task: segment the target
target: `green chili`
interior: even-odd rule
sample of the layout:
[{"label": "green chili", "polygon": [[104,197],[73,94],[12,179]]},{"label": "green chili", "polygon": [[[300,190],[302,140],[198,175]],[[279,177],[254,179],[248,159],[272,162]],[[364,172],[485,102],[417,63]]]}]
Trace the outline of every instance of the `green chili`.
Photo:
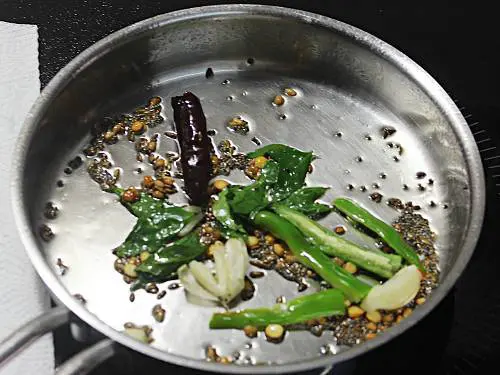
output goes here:
[{"label": "green chili", "polygon": [[348,199],[343,198],[339,198],[333,201],[334,206],[349,218],[364,226],[376,234],[394,250],[411,264],[413,264],[419,268],[424,273],[425,269],[421,263],[418,255],[414,250],[392,226],[382,221],[360,206],[356,203]]},{"label": "green chili", "polygon": [[260,329],[264,328],[270,324],[288,325],[302,323],[312,319],[337,315],[345,315],[345,309],[343,293],[336,289],[328,289],[323,291],[299,297],[292,300],[286,303],[277,304],[269,308],[261,308],[249,309],[236,312],[231,312],[217,313],[213,314],[209,324],[210,329],[242,329],[246,326],[254,326]]},{"label": "green chili", "polygon": [[294,225],[309,239],[314,243],[318,245],[323,252],[329,255],[336,256],[346,261],[352,262],[364,269],[385,278],[390,278],[401,266],[401,258],[397,255],[382,254],[372,252],[338,236],[312,219],[294,209],[281,204],[273,205],[273,210],[283,218],[289,221]]},{"label": "green chili", "polygon": [[332,286],[341,290],[350,301],[358,302],[364,298],[371,288],[371,287],[356,278],[351,274],[336,264],[316,246],[309,243],[298,229],[288,221],[273,213],[268,211],[260,211],[255,216],[254,221],[256,225],[270,232],[277,237],[285,241],[289,248],[300,263],[313,270]]}]

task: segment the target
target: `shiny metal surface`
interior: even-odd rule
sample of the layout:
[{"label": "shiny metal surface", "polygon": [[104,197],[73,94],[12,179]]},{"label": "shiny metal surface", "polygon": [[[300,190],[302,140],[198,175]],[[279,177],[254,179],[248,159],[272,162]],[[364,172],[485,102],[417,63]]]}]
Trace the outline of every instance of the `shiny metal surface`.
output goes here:
[{"label": "shiny metal surface", "polygon": [[[13,193],[15,213],[27,250],[40,275],[58,298],[86,322],[113,339],[143,353],[172,363],[213,371],[241,373],[288,373],[327,365],[349,359],[386,342],[420,320],[441,300],[462,272],[473,251],[482,223],[484,207],[484,186],[481,163],[474,140],[461,114],[441,87],[416,64],[396,50],[372,36],[340,22],[304,12],[275,7],[234,5],[197,8],[155,17],[115,33],[81,54],[55,77],[35,104],[25,125],[17,147]],[[319,156],[311,181],[331,187],[328,199],[340,195],[353,197],[388,221],[395,218],[395,211],[369,200],[367,195],[377,189],[385,198],[396,197],[419,204],[437,234],[443,281],[432,297],[399,325],[363,345],[348,349],[336,346],[330,333],[317,338],[309,333],[294,332],[280,345],[269,344],[262,338],[249,340],[240,331],[208,331],[207,324],[212,309],[187,305],[182,289],[169,291],[161,303],[167,311],[165,322],[155,324],[150,310],[159,301],[152,295],[138,291],[134,304],[128,301],[128,287],[113,269],[114,258],[110,250],[121,242],[135,221],[110,195],[101,192],[82,167],[67,177],[62,173],[66,163],[78,153],[88,136],[90,127],[107,115],[131,110],[155,94],[165,98],[163,131],[172,126],[169,98],[189,89],[201,98],[209,128],[218,130],[215,139],[230,138],[245,152],[256,147],[251,140],[254,135],[265,144],[278,142],[313,151]],[[257,280],[257,297],[237,307],[269,305],[280,295],[291,297],[298,293],[295,285],[268,271],[266,277]],[[138,184],[140,177],[132,172],[138,167],[130,144],[123,140],[109,149],[116,166],[124,168],[122,184]],[[47,246],[36,235],[44,205],[50,199],[60,206],[61,216],[49,224],[56,236]],[[155,342],[149,347],[119,333],[126,321],[153,326]],[[242,360],[240,365],[223,366],[203,361],[204,346],[214,344],[224,356],[239,350]],[[236,114],[250,121],[251,133],[245,137],[228,133],[224,123]],[[273,107],[270,100],[287,86],[299,92],[282,107]],[[416,172],[423,171],[436,182],[424,191],[417,190]],[[57,276],[56,258],[61,258],[70,270],[62,277]],[[398,130],[389,140],[382,139],[380,129],[391,125]],[[159,147],[172,150],[176,143],[162,136]],[[403,156],[386,146],[388,141],[402,144]],[[88,302],[84,307],[70,295],[80,292]],[[332,214],[325,223],[341,224],[341,218]],[[209,80],[204,75],[209,66],[216,74]],[[57,189],[54,181],[63,178],[65,187]],[[333,355],[321,355],[326,344]],[[248,367],[247,362],[268,365]],[[356,187],[351,192],[345,188],[349,183]],[[360,192],[360,186],[367,186],[368,192]],[[439,206],[428,207],[431,200]],[[411,188],[403,192],[402,184]]]},{"label": "shiny metal surface", "polygon": [[27,322],[21,327],[16,327],[16,331],[6,338],[0,343],[0,364],[8,359],[31,342],[47,333],[52,331],[62,325],[68,323],[72,314],[70,310],[64,306],[59,306],[50,310],[50,311]]},{"label": "shiny metal surface", "polygon": [[70,358],[64,363],[56,369],[56,375],[86,375],[105,361],[116,354],[118,344],[110,339],[104,339]]}]

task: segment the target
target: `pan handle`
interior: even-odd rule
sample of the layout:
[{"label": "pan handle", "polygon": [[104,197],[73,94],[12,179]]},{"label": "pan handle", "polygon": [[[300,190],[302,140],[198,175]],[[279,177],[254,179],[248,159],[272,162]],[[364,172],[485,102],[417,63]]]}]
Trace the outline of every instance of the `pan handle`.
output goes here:
[{"label": "pan handle", "polygon": [[0,364],[5,361],[25,346],[25,345],[64,324],[70,321],[71,313],[65,306],[58,306],[36,317],[17,329],[16,331],[6,338],[0,343]]},{"label": "pan handle", "polygon": [[56,375],[85,375],[91,372],[95,368],[111,357],[117,352],[119,345],[110,339],[104,339],[75,355],[61,365],[56,370]]}]

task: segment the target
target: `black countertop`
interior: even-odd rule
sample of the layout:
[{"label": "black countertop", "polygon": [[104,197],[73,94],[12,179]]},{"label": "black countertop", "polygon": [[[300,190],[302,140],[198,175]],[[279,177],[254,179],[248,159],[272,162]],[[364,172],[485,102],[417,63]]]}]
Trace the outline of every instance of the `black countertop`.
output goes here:
[{"label": "black countertop", "polygon": [[[271,4],[301,9],[329,16],[358,27],[388,42],[412,58],[432,75],[458,103],[476,133],[487,175],[488,200],[486,221],[479,244],[471,262],[454,289],[438,308],[415,327],[386,345],[365,355],[356,362],[356,374],[372,373],[397,374],[419,373],[436,374],[480,374],[497,363],[495,354],[500,353],[500,294],[496,288],[498,284],[497,269],[500,257],[497,247],[497,225],[495,214],[500,205],[500,156],[495,147],[500,144],[496,117],[500,110],[500,96],[498,92],[500,69],[499,40],[497,36],[497,15],[485,2],[424,0],[410,3],[401,1],[309,0],[255,1],[249,3]],[[213,4],[233,3],[235,1],[145,0],[138,2],[123,0],[108,1],[76,0],[0,0],[0,21],[37,24],[39,28],[40,77],[43,85],[47,84],[57,71],[88,46],[110,33],[130,24],[155,15],[183,8]],[[162,364],[138,354],[132,354],[111,359],[92,374],[141,374],[162,371],[187,374],[201,373]],[[55,333],[56,361],[60,362],[85,346],[70,340],[67,327]]]}]

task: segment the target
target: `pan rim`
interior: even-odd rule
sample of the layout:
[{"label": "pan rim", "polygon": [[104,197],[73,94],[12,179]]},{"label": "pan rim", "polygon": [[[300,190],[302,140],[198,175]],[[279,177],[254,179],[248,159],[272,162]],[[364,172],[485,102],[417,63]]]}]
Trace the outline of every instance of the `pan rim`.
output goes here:
[{"label": "pan rim", "polygon": [[[24,246],[33,265],[44,282],[61,303],[65,305],[84,321],[113,340],[141,353],[172,364],[207,371],[231,373],[260,374],[265,373],[290,373],[324,367],[354,358],[388,342],[413,326],[436,307],[449,292],[469,262],[481,232],[486,202],[484,176],[481,158],[471,131],[460,111],[440,84],[414,61],[400,51],[369,33],[340,21],[324,16],[291,8],[252,4],[231,4],[196,7],[163,14],[143,20],[112,33],[86,49],[60,70],[44,89],[32,107],[22,127],[15,147],[12,171],[11,195],[15,221]],[[38,119],[42,117],[52,101],[80,71],[112,49],[152,29],[189,20],[215,17],[239,15],[279,17],[322,26],[352,40],[384,58],[416,82],[436,104],[449,120],[461,144],[463,154],[469,171],[471,198],[470,220],[460,254],[446,277],[428,301],[410,316],[383,335],[335,355],[313,358],[305,361],[261,366],[236,366],[207,362],[169,353],[139,342],[110,327],[89,311],[69,293],[49,266],[37,245],[27,217],[22,193],[23,167],[27,153],[27,147],[38,124]]]}]

